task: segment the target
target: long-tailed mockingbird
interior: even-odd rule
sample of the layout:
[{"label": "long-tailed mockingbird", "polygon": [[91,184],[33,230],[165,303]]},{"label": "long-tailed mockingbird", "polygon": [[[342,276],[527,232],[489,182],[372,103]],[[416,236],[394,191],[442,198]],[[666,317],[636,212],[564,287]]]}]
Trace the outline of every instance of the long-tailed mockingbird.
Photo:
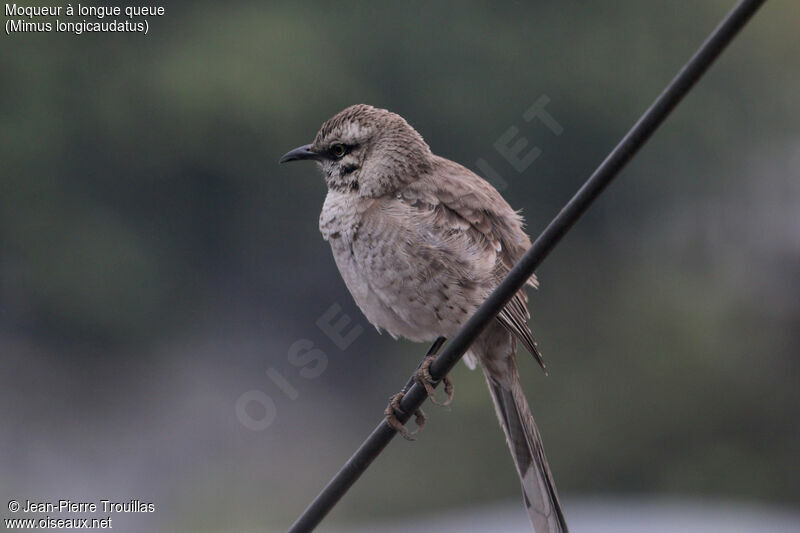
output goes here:
[{"label": "long-tailed mockingbird", "polygon": [[[367,105],[354,105],[343,110],[323,124],[312,143],[288,152],[279,161],[314,160],[320,164],[328,189],[319,224],[324,238],[330,243],[338,269],[358,306],[372,324],[394,336],[425,343],[454,335],[532,244],[523,229],[523,219],[489,183],[459,164],[433,154],[421,135],[399,115]],[[520,290],[464,356],[469,367],[481,366],[522,483],[524,501],[536,533],[568,531],[538,431],[520,383],[515,356],[518,341],[544,366],[527,323],[527,294]],[[432,355],[424,360],[416,376],[432,393],[428,370]],[[409,434],[388,408],[386,420],[405,436]],[[452,385],[446,380],[446,392],[452,397]],[[537,286],[535,276],[527,284]],[[397,407],[398,394],[392,404]]]}]

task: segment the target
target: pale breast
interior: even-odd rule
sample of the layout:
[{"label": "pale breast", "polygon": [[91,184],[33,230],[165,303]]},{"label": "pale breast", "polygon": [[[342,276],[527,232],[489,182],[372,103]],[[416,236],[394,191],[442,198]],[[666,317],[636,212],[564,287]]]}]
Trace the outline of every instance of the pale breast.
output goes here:
[{"label": "pale breast", "polygon": [[319,228],[325,240],[332,241],[340,239],[350,242],[354,233],[358,230],[359,222],[362,214],[370,205],[353,193],[344,193],[336,191],[329,191],[324,202],[319,222]]},{"label": "pale breast", "polygon": [[383,275],[370,264],[365,264],[364,254],[359,252],[364,248],[354,246],[357,241],[365,239],[362,231],[366,214],[375,200],[360,197],[353,193],[344,193],[336,191],[329,191],[320,216],[320,230],[324,238],[329,242],[336,264],[345,283],[354,300],[370,323],[395,335],[402,335],[402,332],[397,332],[395,326],[400,320],[394,311],[381,300],[380,296],[374,289],[378,277]]},{"label": "pale breast", "polygon": [[470,273],[464,271],[470,267],[451,250],[437,244],[440,240],[432,239],[426,221],[405,205],[393,199],[365,199],[352,194],[331,191],[326,199],[320,219],[320,230],[330,244],[338,268],[357,304],[371,323],[395,336],[401,336],[414,340],[431,340],[440,335],[449,335],[459,327],[485,295]]}]

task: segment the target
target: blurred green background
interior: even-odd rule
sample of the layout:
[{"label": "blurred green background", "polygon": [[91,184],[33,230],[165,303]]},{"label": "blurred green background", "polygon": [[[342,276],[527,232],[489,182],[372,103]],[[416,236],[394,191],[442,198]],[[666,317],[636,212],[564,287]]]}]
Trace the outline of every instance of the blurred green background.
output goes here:
[{"label": "blurred green background", "polygon": [[[435,152],[474,169],[483,158],[509,183],[502,194],[527,217],[529,233],[536,235],[622,136],[731,6],[731,0],[622,2],[397,3],[170,2],[162,18],[151,18],[149,34],[18,34],[0,36],[0,421],[0,497],[144,500],[156,502],[155,516],[119,518],[130,530],[221,531],[287,527],[374,426],[390,394],[399,389],[427,347],[380,336],[366,323],[347,292],[316,224],[326,189],[314,165],[277,166],[281,153],[312,140],[320,123],[349,104],[364,102],[397,111],[421,132]],[[735,501],[795,508],[800,500],[800,110],[799,3],[777,0],[768,3],[613,186],[541,267],[541,289],[531,295],[532,325],[551,372],[545,378],[529,356],[521,354],[521,370],[567,512],[581,497],[632,497]],[[456,400],[449,410],[428,406],[429,424],[415,443],[393,443],[336,509],[330,523],[344,525],[519,498],[516,477],[480,374],[461,367],[455,372]],[[275,403],[274,419],[265,430],[250,430],[235,409],[241,395],[255,389]],[[542,154],[520,174],[493,147],[511,126]],[[335,304],[364,332],[342,351],[315,323]],[[328,367],[315,379],[304,377],[286,354],[302,338],[326,353]],[[542,96],[564,132],[556,136],[542,122],[525,122],[521,114]],[[247,417],[269,416],[250,404]],[[282,391],[276,373],[291,386]]]}]

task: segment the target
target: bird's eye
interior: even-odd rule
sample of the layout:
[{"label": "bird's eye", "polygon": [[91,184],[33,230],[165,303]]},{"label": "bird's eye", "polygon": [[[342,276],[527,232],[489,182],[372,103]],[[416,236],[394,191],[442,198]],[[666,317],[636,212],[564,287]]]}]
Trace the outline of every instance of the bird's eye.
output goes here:
[{"label": "bird's eye", "polygon": [[335,144],[330,147],[330,152],[335,158],[340,158],[344,156],[347,150],[345,146],[346,145],[340,144]]}]

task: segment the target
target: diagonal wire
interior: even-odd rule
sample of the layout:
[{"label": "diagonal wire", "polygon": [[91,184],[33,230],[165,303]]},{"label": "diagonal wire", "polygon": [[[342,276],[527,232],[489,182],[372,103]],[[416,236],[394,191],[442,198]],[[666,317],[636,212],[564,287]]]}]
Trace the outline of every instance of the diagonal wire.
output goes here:
[{"label": "diagonal wire", "polygon": [[[446,346],[430,367],[432,377],[438,380],[449,372],[481,333],[520,289],[566,233],[588,209],[628,162],[645,143],[754,14],[765,0],[741,0],[728,14],[631,129],[535,241],[532,246],[498,286]],[[290,528],[289,533],[304,533],[312,531],[316,527],[395,436],[396,432],[383,419],[341,469]],[[400,406],[405,415],[397,417],[404,423],[425,401],[427,394],[423,386],[415,383],[402,399]]]}]

